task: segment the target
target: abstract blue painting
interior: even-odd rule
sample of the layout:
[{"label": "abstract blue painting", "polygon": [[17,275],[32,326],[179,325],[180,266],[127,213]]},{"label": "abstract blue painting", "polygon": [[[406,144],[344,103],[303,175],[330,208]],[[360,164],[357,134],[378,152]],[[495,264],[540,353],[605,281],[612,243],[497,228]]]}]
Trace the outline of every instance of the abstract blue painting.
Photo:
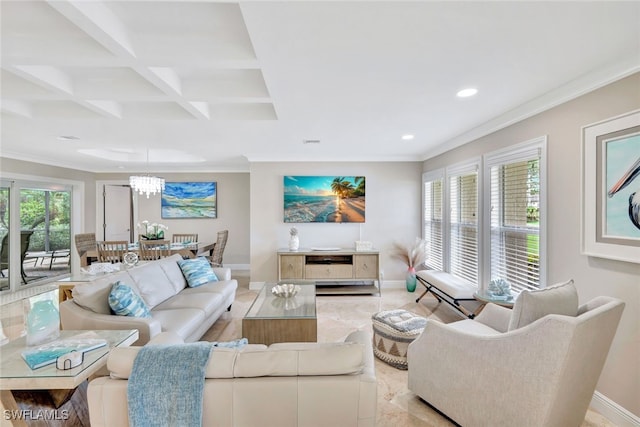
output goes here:
[{"label": "abstract blue painting", "polygon": [[166,182],[165,187],[161,197],[161,217],[173,219],[188,218],[217,218],[217,182]]}]

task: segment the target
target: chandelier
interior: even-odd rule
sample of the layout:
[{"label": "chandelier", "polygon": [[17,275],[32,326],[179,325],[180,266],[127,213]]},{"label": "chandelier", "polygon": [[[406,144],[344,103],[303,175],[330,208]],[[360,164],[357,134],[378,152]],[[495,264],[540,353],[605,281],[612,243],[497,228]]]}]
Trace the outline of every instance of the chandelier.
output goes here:
[{"label": "chandelier", "polygon": [[[151,193],[154,195],[164,190],[165,188],[165,182],[164,178],[152,176],[148,173],[143,176],[130,176],[129,180],[130,186],[133,190],[138,192],[141,195],[145,194],[148,199]],[[149,166],[149,151],[147,148],[147,169]]]}]

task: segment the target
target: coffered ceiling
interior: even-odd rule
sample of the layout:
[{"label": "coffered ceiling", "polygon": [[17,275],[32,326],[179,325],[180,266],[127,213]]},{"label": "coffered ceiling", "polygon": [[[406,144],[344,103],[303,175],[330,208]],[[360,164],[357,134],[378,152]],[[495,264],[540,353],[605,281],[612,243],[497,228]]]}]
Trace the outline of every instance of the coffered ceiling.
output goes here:
[{"label": "coffered ceiling", "polygon": [[[280,1],[222,2],[200,1],[1,1],[1,156],[97,172],[242,171],[249,170],[250,161],[388,161],[422,160],[640,70],[640,2],[514,2]],[[456,91],[468,87],[478,88],[477,96],[458,99]],[[402,140],[404,134],[415,135],[412,140]]]}]

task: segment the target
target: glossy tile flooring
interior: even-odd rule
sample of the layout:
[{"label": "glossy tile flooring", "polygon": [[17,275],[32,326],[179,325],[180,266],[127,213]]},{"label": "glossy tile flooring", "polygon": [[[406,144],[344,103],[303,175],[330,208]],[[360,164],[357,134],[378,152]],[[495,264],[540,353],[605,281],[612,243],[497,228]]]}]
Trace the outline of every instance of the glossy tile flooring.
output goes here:
[{"label": "glossy tile flooring", "polygon": [[[447,322],[462,319],[456,312],[444,304],[438,304],[433,297],[426,297],[419,303],[415,302],[417,295],[401,289],[387,289],[382,291],[382,296],[317,296],[318,341],[323,342],[342,341],[351,331],[359,329],[371,332],[371,315],[379,311],[398,308],[403,308],[421,315]],[[378,401],[377,426],[391,427],[403,426],[428,427],[451,426],[455,425],[420,400],[407,389],[407,371],[398,370],[376,359],[376,374],[378,382]],[[240,338],[242,334],[241,321],[258,292],[250,289],[248,271],[234,271],[233,276],[239,283],[236,299],[230,312],[224,314],[204,336],[202,340],[217,341],[225,341]],[[2,305],[0,318],[4,333],[9,339],[18,336],[24,331],[25,302],[20,301]],[[590,410],[581,427],[613,427],[613,424],[599,414]],[[38,295],[30,297],[30,301],[43,298],[50,298],[57,302],[57,289]]]}]

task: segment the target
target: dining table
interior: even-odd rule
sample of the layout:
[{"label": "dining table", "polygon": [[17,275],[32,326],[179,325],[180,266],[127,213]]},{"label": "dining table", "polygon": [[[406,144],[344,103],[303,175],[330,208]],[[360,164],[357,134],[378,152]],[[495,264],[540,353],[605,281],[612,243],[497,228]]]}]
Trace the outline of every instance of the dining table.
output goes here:
[{"label": "dining table", "polygon": [[[169,249],[170,255],[179,254],[186,258],[194,258],[198,256],[205,255],[211,256],[213,252],[216,242],[193,242],[189,243],[171,243]],[[91,264],[92,260],[98,259],[98,252],[97,248],[87,250],[80,258],[80,263],[81,267],[85,267]],[[129,252],[139,253],[139,243],[130,243],[128,247]]]}]

